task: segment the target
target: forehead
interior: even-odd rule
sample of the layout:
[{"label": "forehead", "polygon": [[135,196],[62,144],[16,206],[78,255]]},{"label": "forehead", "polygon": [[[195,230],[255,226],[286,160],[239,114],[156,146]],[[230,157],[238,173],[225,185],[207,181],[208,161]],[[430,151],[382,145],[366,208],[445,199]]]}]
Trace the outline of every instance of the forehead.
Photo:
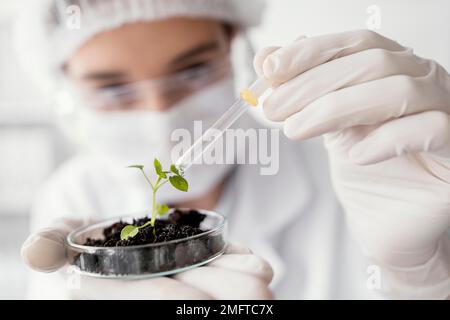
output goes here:
[{"label": "forehead", "polygon": [[85,43],[69,60],[67,66],[71,73],[76,76],[88,70],[107,70],[121,68],[127,68],[130,72],[146,70],[146,72],[157,74],[165,71],[169,64],[180,54],[202,44],[216,42],[219,48],[226,46],[223,28],[221,23],[217,21],[204,19],[174,18],[160,21],[129,24],[116,29],[104,32],[96,35]]}]

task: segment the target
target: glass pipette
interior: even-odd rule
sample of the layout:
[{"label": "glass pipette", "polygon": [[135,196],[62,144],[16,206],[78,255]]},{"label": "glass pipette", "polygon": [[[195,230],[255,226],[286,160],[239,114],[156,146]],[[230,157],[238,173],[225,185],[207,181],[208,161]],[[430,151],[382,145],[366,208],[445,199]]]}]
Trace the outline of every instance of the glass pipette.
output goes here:
[{"label": "glass pipette", "polygon": [[258,100],[269,87],[269,82],[263,78],[257,78],[248,88],[241,91],[240,96],[233,104],[209,129],[205,131],[203,135],[195,141],[193,145],[178,159],[175,166],[184,172],[190,168],[202,155],[205,152],[221,137],[223,133],[245,113],[249,109],[249,105],[254,106],[258,105]]}]

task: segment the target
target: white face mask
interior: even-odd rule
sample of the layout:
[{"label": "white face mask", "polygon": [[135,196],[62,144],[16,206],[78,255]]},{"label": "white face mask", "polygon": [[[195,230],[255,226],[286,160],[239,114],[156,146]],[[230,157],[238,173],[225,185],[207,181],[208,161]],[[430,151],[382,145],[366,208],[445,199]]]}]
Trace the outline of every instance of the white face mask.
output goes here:
[{"label": "white face mask", "polygon": [[[147,168],[153,168],[153,159],[158,158],[166,169],[167,167],[177,159],[170,159],[172,148],[180,142],[171,142],[171,133],[176,129],[184,128],[190,132],[192,143],[194,142],[194,121],[202,121],[203,132],[209,128],[231,105],[234,100],[234,93],[233,80],[231,76],[204,89],[181,101],[165,112],[145,111],[135,111],[102,113],[91,111],[83,113],[83,121],[78,121],[82,127],[78,131],[83,133],[82,144],[91,152],[103,156],[112,161],[120,168],[135,164],[142,164]],[[185,173],[190,185],[189,192],[185,193],[174,189],[169,186],[161,188],[158,195],[160,201],[172,203],[199,197],[209,191],[223,179],[233,166],[224,164],[203,165],[194,165]]]}]

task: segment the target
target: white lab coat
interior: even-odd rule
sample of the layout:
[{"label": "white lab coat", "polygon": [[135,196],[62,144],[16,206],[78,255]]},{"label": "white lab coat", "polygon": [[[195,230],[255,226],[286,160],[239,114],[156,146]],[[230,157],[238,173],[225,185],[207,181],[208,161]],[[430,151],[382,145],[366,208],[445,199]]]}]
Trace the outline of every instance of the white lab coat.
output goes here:
[{"label": "white lab coat", "polygon": [[[281,135],[279,173],[272,176],[260,176],[259,165],[238,165],[227,183],[216,209],[229,218],[229,240],[243,243],[268,260],[276,271],[272,285],[276,298],[295,299],[365,298],[376,298],[377,294],[366,287],[368,276],[366,270],[369,264],[355,243],[348,235],[342,211],[331,187],[326,154],[320,139],[303,142],[291,142]],[[88,156],[78,156],[64,164],[56,171],[43,188],[36,200],[32,215],[32,226],[34,230],[48,226],[52,220],[63,217],[101,219],[146,210],[151,204],[147,185],[140,175],[135,175],[124,169],[110,166],[100,159]],[[49,281],[51,276],[34,274],[30,288],[33,298],[42,294],[45,285],[46,297],[59,296],[58,281],[52,289]],[[43,286],[39,285],[41,280],[47,283]],[[262,126],[255,122],[253,126]]]}]

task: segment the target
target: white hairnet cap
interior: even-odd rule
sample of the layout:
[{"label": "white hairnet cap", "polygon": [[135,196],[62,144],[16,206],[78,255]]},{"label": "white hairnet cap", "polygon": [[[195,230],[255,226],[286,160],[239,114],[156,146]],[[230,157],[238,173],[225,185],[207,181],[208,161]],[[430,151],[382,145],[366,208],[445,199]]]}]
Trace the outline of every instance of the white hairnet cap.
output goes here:
[{"label": "white hairnet cap", "polygon": [[217,19],[244,29],[258,24],[264,8],[264,0],[33,0],[27,2],[22,13],[18,18],[15,28],[15,46],[20,61],[32,78],[38,82],[43,89],[52,89],[57,82],[57,77],[61,67],[80,46],[95,34],[116,28],[124,24],[136,22],[160,20],[172,17],[201,17]]}]

